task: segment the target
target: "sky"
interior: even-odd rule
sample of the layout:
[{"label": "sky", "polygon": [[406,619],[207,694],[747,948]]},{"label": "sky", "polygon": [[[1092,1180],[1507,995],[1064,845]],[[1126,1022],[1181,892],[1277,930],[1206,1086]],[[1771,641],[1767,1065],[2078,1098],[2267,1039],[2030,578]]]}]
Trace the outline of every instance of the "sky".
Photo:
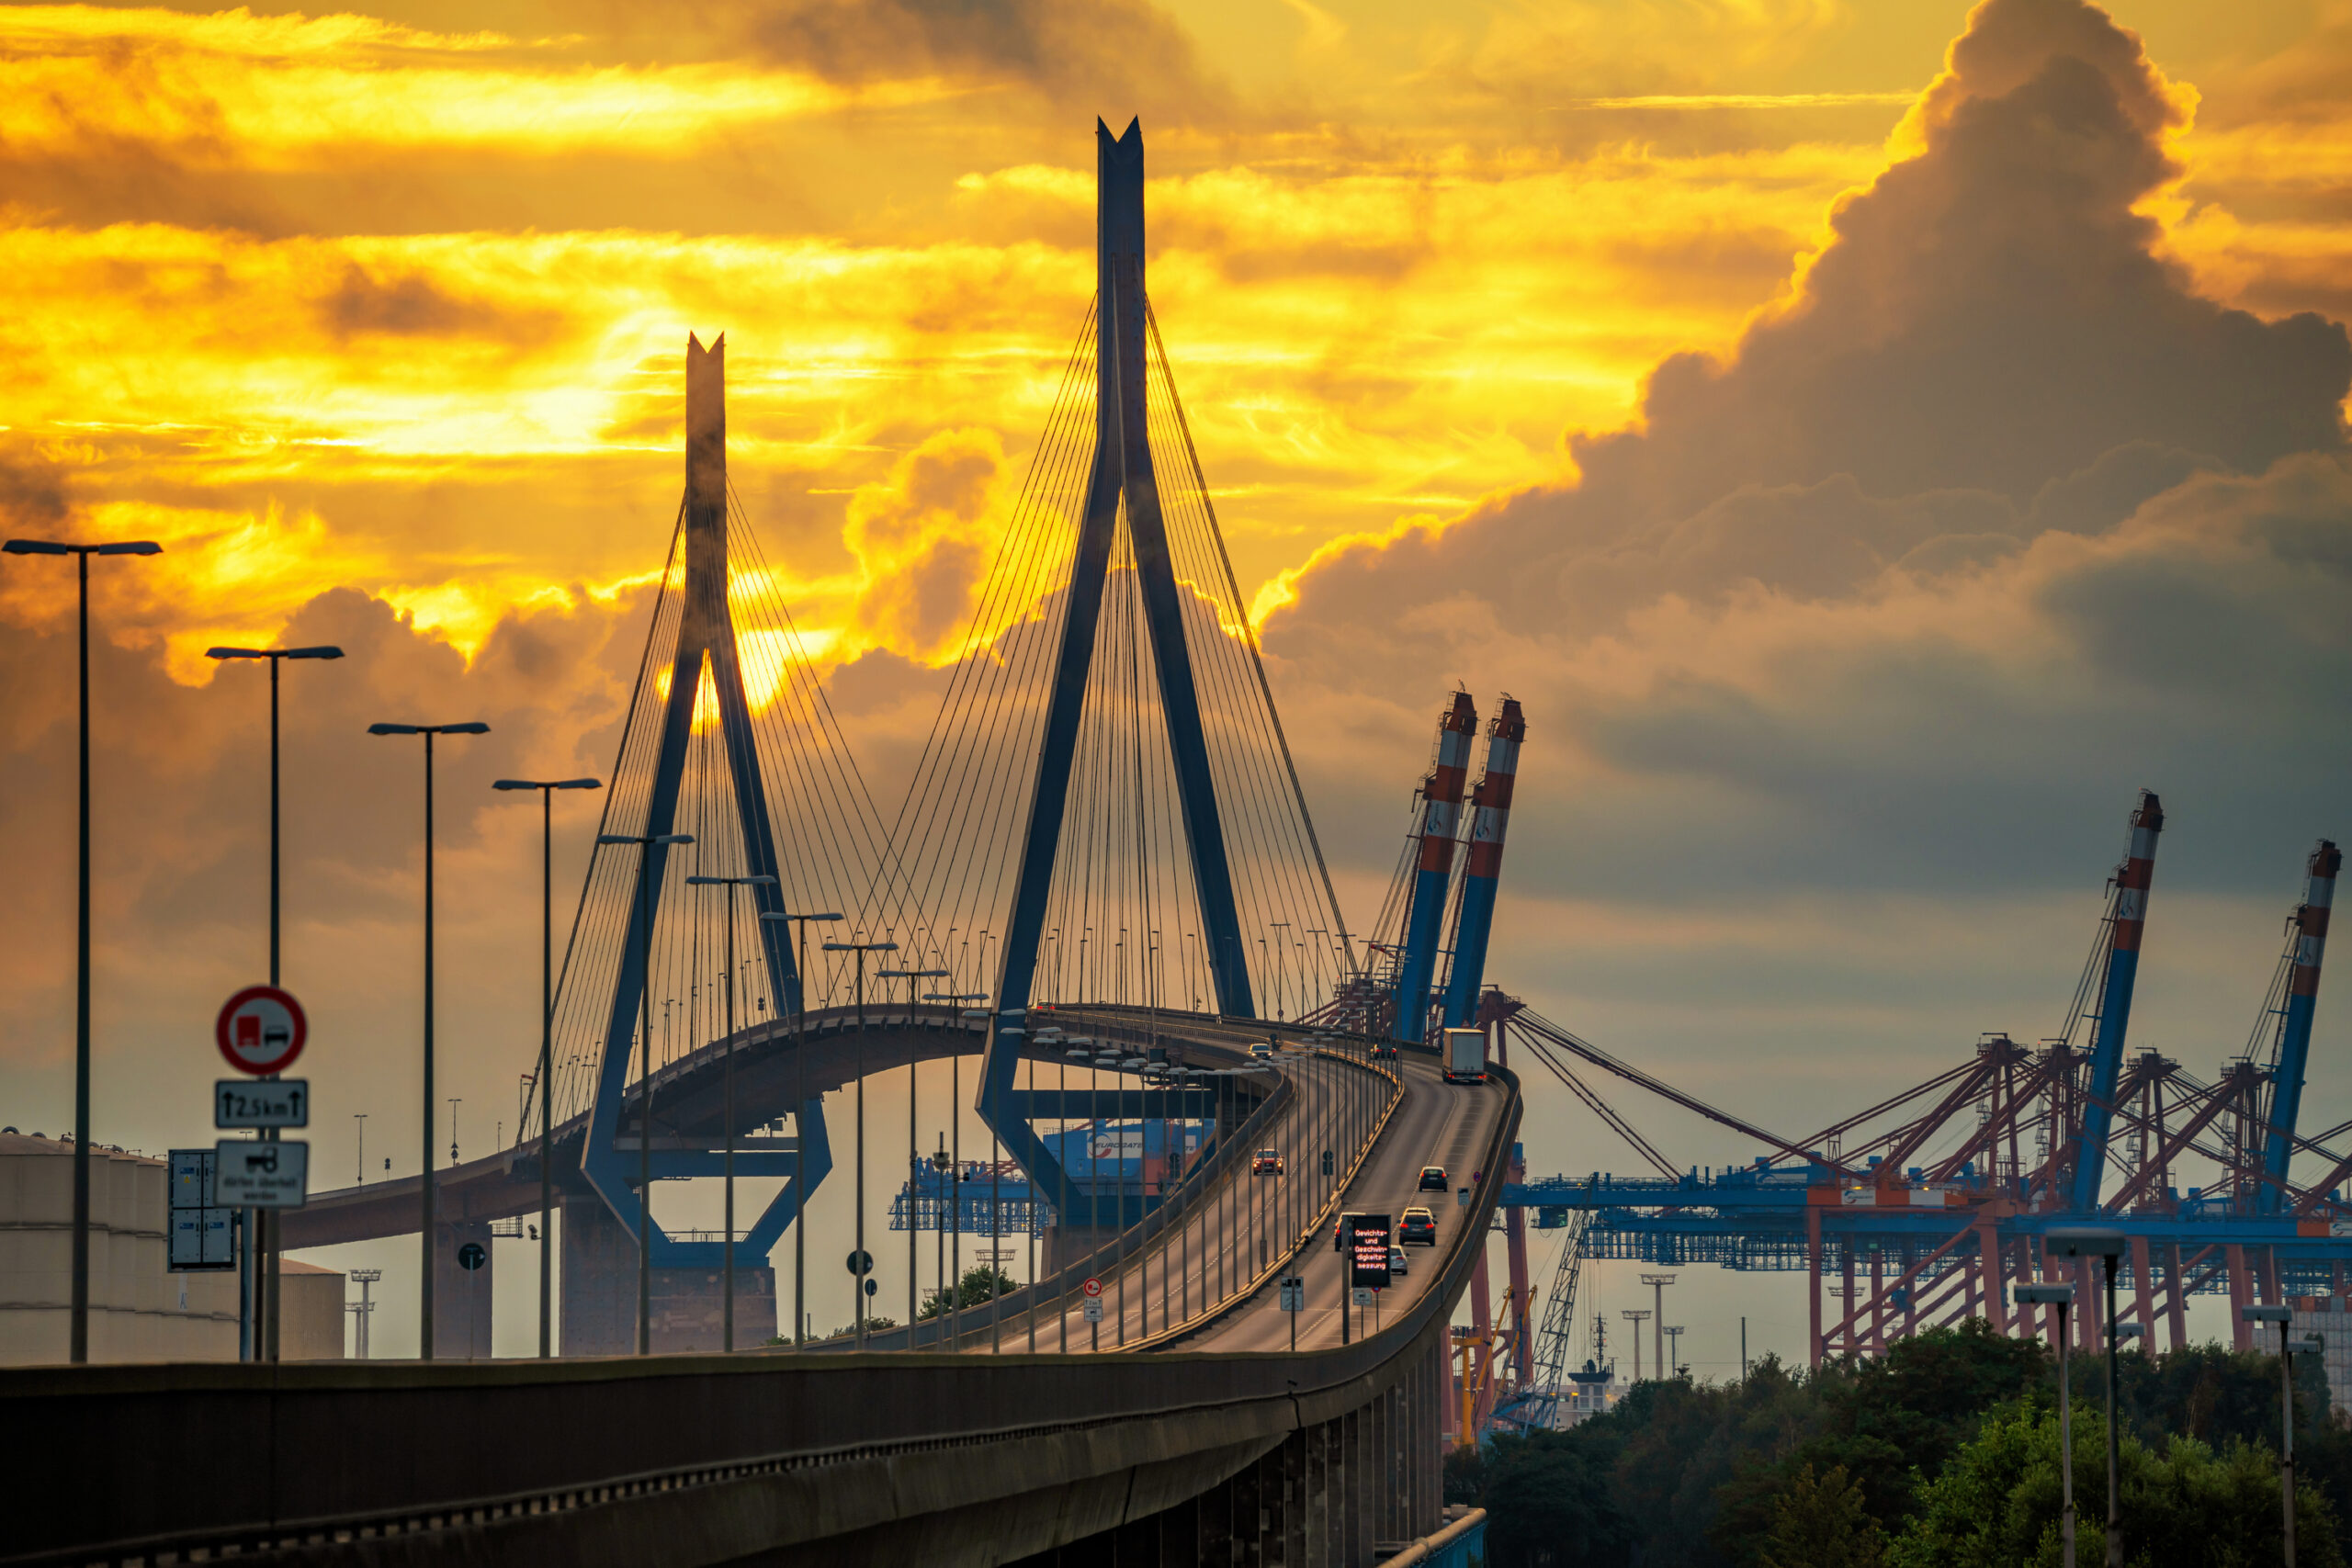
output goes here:
[{"label": "sky", "polygon": [[[419,848],[414,761],[360,733],[375,718],[487,719],[442,762],[443,1076],[469,1149],[492,1146],[535,1045],[537,824],[489,779],[607,773],[677,499],[684,338],[728,334],[730,473],[880,800],[899,795],[954,649],[894,604],[968,601],[1018,488],[1091,290],[1093,118],[1145,126],[1152,301],[1348,916],[1372,919],[1448,693],[1518,696],[1529,721],[1491,975],[1549,1016],[1692,1091],[1795,1131],[1944,1068],[1989,1030],[2036,1039],[2058,1029],[2140,786],[2166,805],[2133,1039],[2207,1074],[2247,1040],[2312,840],[2352,831],[2352,484],[2343,417],[2352,377],[2352,5],[1751,0],[1458,5],[718,0],[669,7],[424,0],[351,14],[28,5],[0,9],[0,524],[11,535],[157,539],[165,554],[94,570],[96,1135],[149,1150],[203,1141],[211,1010],[261,964],[266,710],[257,671],[211,667],[212,643],[337,642],[351,658],[287,671],[287,976],[312,1010],[321,1167],[357,1169],[356,1134],[413,1172]],[[0,1108],[26,1131],[68,1123],[73,1046],[73,588],[65,568],[13,557],[0,570]],[[1539,1086],[1524,1135],[1537,1174],[1630,1165],[1595,1121]],[[1758,1150],[1629,1091],[1620,1108],[1679,1162],[1742,1162]],[[2322,1005],[2307,1111],[2352,1116],[2342,1011]],[[1721,1370],[1736,1292],[1713,1287],[1685,1346]],[[594,807],[558,811],[557,877],[577,886]],[[1790,1283],[1764,1292],[1792,1350],[1803,1301]]]}]

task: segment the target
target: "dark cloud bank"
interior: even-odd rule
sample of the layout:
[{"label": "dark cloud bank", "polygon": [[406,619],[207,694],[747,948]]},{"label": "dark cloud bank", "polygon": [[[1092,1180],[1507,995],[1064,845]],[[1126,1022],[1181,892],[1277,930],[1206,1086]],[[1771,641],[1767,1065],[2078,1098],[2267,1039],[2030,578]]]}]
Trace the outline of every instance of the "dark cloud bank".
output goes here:
[{"label": "dark cloud bank", "polygon": [[[2135,785],[2165,789],[2180,829],[2166,850],[2173,883],[2290,894],[2301,844],[2352,830],[2352,488],[2341,408],[2352,374],[2346,329],[2309,313],[2270,322],[2203,299],[2134,206],[2177,175],[2164,141],[2183,112],[2133,37],[2077,0],[1986,0],[1912,120],[1922,148],[1844,204],[1788,306],[1756,321],[1727,357],[1679,354],[1656,367],[1637,429],[1571,439],[1580,482],[1498,498],[1469,518],[1335,551],[1314,565],[1267,631],[1291,691],[1364,705],[1456,674],[1523,698],[1536,733],[1521,774],[1520,868],[1551,893],[1686,899],[1729,887],[2095,886]],[[1427,716],[1374,723],[1387,751]]]}]

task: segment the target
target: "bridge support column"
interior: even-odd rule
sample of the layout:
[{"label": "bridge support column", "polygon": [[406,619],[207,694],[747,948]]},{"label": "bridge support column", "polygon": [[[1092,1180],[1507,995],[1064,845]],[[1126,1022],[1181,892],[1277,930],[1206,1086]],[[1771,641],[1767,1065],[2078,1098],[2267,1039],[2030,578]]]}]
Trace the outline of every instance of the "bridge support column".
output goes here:
[{"label": "bridge support column", "polygon": [[1307,1552],[1307,1523],[1311,1505],[1307,1486],[1307,1435],[1303,1431],[1293,1431],[1277,1451],[1281,1467],[1283,1505],[1277,1557],[1283,1568],[1303,1568],[1310,1562]]},{"label": "bridge support column", "polygon": [[624,1355],[634,1349],[636,1251],[634,1235],[615,1217],[602,1197],[590,1193],[564,1197],[560,1229],[561,1312],[560,1351],[564,1356]]},{"label": "bridge support column", "polygon": [[[492,1355],[492,1301],[495,1250],[488,1221],[438,1220],[435,1224],[434,1258],[435,1316],[434,1354],[437,1359],[489,1359]],[[480,1245],[485,1256],[482,1267],[475,1270],[463,1269],[458,1260],[459,1250],[469,1243]]]}]

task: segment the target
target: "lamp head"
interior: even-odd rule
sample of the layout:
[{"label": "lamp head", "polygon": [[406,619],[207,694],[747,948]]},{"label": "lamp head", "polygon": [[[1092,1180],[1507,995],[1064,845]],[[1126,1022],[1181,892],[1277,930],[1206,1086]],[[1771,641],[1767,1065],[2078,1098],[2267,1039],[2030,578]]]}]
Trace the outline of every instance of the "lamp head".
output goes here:
[{"label": "lamp head", "polygon": [[2117,1258],[2126,1250],[2126,1238],[2121,1231],[2101,1227],[2058,1227],[2046,1233],[2044,1238],[2045,1255],[2053,1257]]},{"label": "lamp head", "polygon": [[97,547],[95,553],[104,556],[150,556],[162,553],[162,547],[153,541],[136,541],[106,544]]},{"label": "lamp head", "polygon": [[27,539],[12,539],[0,546],[0,552],[19,555],[45,555],[61,556],[74,553],[72,547],[58,542]]},{"label": "lamp head", "polygon": [[2267,1305],[2254,1304],[2241,1307],[2241,1319],[2250,1323],[2276,1323],[2283,1325],[2291,1322],[2291,1309],[2285,1305]]},{"label": "lamp head", "polygon": [[275,650],[276,656],[288,659],[304,660],[340,660],[345,656],[342,648],[330,645],[319,645],[288,649]]},{"label": "lamp head", "polygon": [[378,736],[395,735],[412,735],[424,733],[424,727],[410,724],[379,722],[368,726],[368,733]]},{"label": "lamp head", "polygon": [[435,733],[447,734],[480,734],[489,732],[490,726],[478,720],[461,723],[429,727]]}]

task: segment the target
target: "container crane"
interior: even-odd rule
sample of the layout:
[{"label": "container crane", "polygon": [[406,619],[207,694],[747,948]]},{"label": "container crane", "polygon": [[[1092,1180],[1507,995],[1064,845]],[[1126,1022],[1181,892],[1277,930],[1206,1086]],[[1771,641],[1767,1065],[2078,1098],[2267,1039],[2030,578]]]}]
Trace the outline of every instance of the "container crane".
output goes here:
[{"label": "container crane", "polygon": [[1397,979],[1395,1037],[1408,1043],[1420,1043],[1425,1035],[1436,955],[1451,880],[1472,736],[1476,728],[1476,712],[1471,696],[1457,690],[1439,724],[1433,769],[1424,781],[1419,852],[1407,921],[1406,949]]},{"label": "container crane", "polygon": [[1519,756],[1526,728],[1519,702],[1505,694],[1499,714],[1489,724],[1487,757],[1482,774],[1472,794],[1469,846],[1451,973],[1446,992],[1444,1017],[1448,1027],[1465,1027],[1471,1022],[1482,985]]}]

